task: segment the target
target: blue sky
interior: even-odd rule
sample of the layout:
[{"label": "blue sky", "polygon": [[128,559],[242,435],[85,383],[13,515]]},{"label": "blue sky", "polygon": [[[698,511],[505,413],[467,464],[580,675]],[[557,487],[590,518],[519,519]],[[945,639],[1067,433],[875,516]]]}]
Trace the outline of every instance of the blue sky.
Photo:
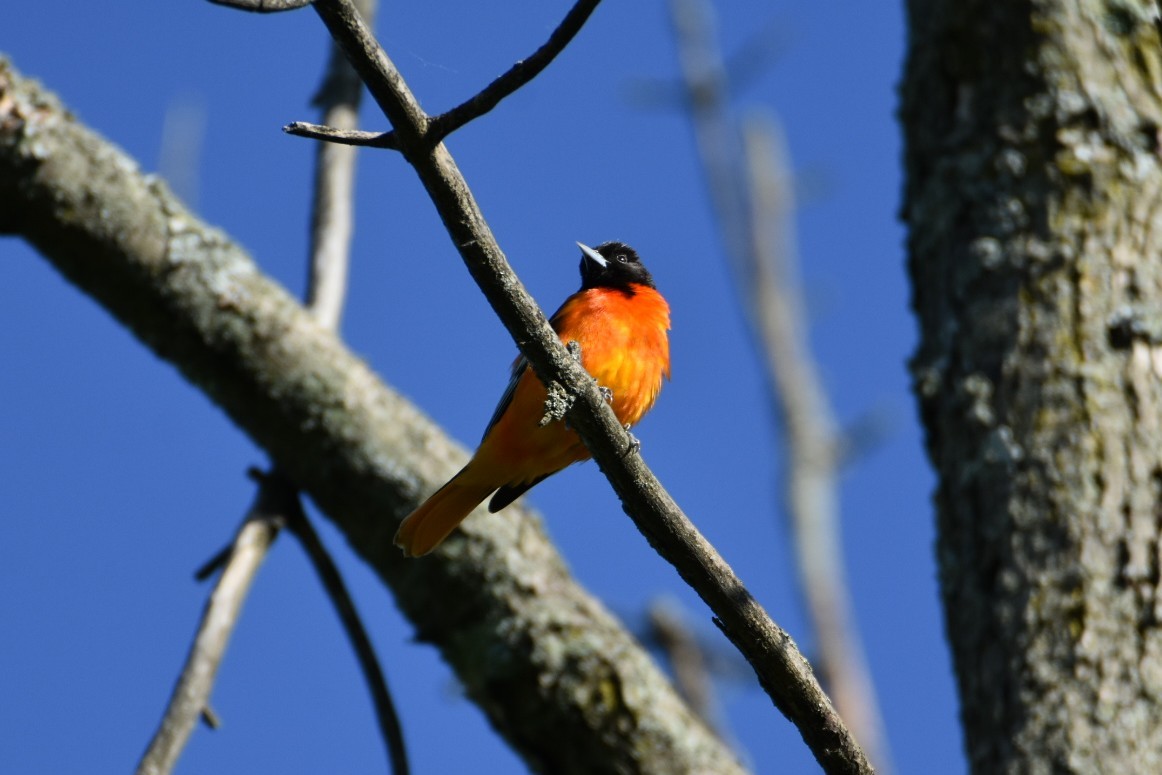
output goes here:
[{"label": "blue sky", "polygon": [[[121,773],[134,765],[160,717],[208,591],[191,574],[232,535],[254,492],[243,471],[265,458],[217,409],[19,241],[0,241],[0,612],[0,771]],[[700,178],[689,124],[677,111],[641,104],[641,86],[675,80],[677,65],[664,2],[607,2],[542,78],[448,141],[511,263],[548,312],[577,286],[575,241],[623,240],[638,248],[673,307],[673,373],[656,410],[635,430],[648,463],[777,621],[811,653],[779,505],[778,453],[760,367],[754,361]],[[904,367],[915,341],[897,210],[901,184],[899,134],[893,115],[903,48],[902,10],[896,3],[718,3],[720,32],[728,52],[774,21],[779,55],[737,98],[737,105],[774,109],[783,121],[805,199],[797,223],[817,356],[840,418],[850,422],[875,409],[893,418],[889,437],[845,473],[842,495],[849,577],[900,773],[964,771],[932,554],[931,478]],[[328,51],[325,31],[313,12],[256,17],[201,3],[111,3],[23,3],[6,13],[0,44],[19,70],[44,81],[84,120],[152,170],[159,170],[165,115],[186,112],[205,128],[196,156],[197,187],[181,191],[200,215],[240,241],[266,271],[297,294],[303,287],[312,142],[282,135],[282,124],[317,118],[309,103]],[[390,151],[360,157],[358,219],[344,337],[378,372],[466,444],[475,442],[503,388],[514,347],[471,281],[410,169]],[[383,772],[383,752],[353,656],[297,545],[284,538],[262,571],[213,693],[222,729],[196,731],[178,772]],[[383,657],[418,773],[521,772],[524,767],[495,735],[430,647],[417,645],[391,599],[330,526],[319,520]],[[540,45],[568,8],[565,2],[387,4],[380,13],[381,40],[429,112],[451,107]],[[538,485],[532,497],[577,576],[632,625],[659,594],[680,599],[697,631],[725,650],[704,608],[634,529],[596,468],[588,463]],[[747,761],[759,772],[817,772],[797,733],[752,682],[720,685],[727,722]],[[371,105],[362,126],[386,128]]]}]

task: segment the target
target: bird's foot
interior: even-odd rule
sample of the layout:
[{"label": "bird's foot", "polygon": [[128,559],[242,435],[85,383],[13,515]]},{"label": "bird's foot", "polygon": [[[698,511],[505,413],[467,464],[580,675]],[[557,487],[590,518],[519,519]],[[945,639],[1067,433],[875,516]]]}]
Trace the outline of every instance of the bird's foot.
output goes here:
[{"label": "bird's foot", "polygon": [[613,393],[612,389],[606,386],[599,385],[598,389],[602,397],[606,403],[612,403],[613,399]]},{"label": "bird's foot", "polygon": [[635,437],[630,431],[632,426],[629,424],[625,424],[624,427],[629,437],[629,446],[628,446],[625,454],[627,455],[640,452],[641,444],[640,440]]}]

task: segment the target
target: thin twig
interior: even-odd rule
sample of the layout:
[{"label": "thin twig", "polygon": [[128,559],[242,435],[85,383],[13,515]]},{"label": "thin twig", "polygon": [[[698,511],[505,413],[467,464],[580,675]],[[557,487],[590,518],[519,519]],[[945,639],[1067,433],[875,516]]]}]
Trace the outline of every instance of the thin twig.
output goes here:
[{"label": "thin twig", "polygon": [[580,435],[623,502],[623,506],[643,534],[710,606],[720,627],[750,661],[768,695],[798,729],[826,772],[867,773],[873,769],[786,632],[776,625],[680,509],[637,454],[624,454],[631,441],[588,374],[571,358],[507,262],[446,147],[427,142],[428,119],[396,68],[348,0],[316,0],[314,7],[361,76],[396,131],[405,157],[412,163],[469,270],[543,383],[557,383],[576,399],[567,416],[570,424]]},{"label": "thin twig", "polygon": [[369,637],[336,565],[299,504],[299,508],[288,514],[286,526],[296,536],[306,552],[338,614],[354,650],[373,698],[381,733],[387,744],[393,773],[397,775],[409,775],[409,766],[401,726],[387,682]]},{"label": "thin twig", "polygon": [[137,775],[164,775],[171,772],[197,721],[206,707],[218,668],[252,583],[269,547],[277,536],[288,506],[283,493],[260,488],[253,505],[235,539],[230,557],[209,598],[196,636],[161,723],[137,768]]},{"label": "thin twig", "polygon": [[226,545],[195,571],[194,576],[195,580],[201,582],[207,580],[225,566],[232,554],[232,545]]},{"label": "thin twig", "polygon": [[504,99],[527,84],[538,75],[557,57],[579,32],[601,0],[578,0],[544,44],[526,59],[517,62],[507,71],[470,99],[431,120],[429,139],[432,143],[440,142],[449,134],[493,109]]},{"label": "thin twig", "polygon": [[376,132],[340,129],[329,126],[297,121],[284,126],[283,131],[290,135],[325,141],[331,143],[353,146],[397,149],[398,145],[392,132]]},{"label": "thin twig", "polygon": [[[316,158],[311,235],[310,269],[306,293],[306,308],[321,325],[333,331],[338,329],[346,297],[351,238],[353,233],[356,148],[321,142]],[[339,616],[357,657],[369,689],[393,774],[407,775],[410,769],[401,727],[384,672],[337,567],[311,525],[301,506],[291,514],[288,526],[303,547]],[[337,45],[332,44],[328,67],[314,103],[323,109],[323,123],[342,131],[355,127],[362,95],[362,83]],[[359,12],[370,21],[374,16],[377,0],[357,0]],[[283,475],[276,471],[270,475],[282,479]]]},{"label": "thin twig", "polygon": [[[306,308],[322,325],[331,330],[338,330],[346,296],[353,228],[356,148],[321,142],[317,150],[311,229],[310,269],[306,292]],[[354,650],[370,692],[392,770],[397,775],[407,775],[410,769],[401,727],[383,669],[337,567],[311,525],[301,506],[289,515],[288,526],[303,547],[338,614]],[[323,124],[339,132],[350,131],[356,126],[363,84],[338,47],[333,43],[328,66],[314,103],[323,110]],[[374,17],[376,0],[358,0],[358,12],[369,21]],[[276,470],[269,476],[284,479]]]},{"label": "thin twig", "polygon": [[211,3],[253,13],[274,13],[298,9],[309,5],[312,0],[209,0]]},{"label": "thin twig", "polygon": [[752,307],[767,354],[765,359],[785,434],[787,458],[783,479],[787,510],[793,525],[802,588],[812,620],[821,672],[841,714],[857,732],[880,772],[890,772],[890,755],[874,687],[855,620],[844,564],[839,515],[839,474],[846,448],[806,339],[807,324],[797,275],[792,223],[793,195],[776,125],[756,118],[747,122],[744,137],[752,190],[753,261],[751,275]]},{"label": "thin twig", "polygon": [[[307,520],[297,488],[276,472],[266,476],[251,468],[250,475],[259,485],[257,500],[262,503],[275,502],[281,506],[279,520],[266,522],[269,534],[263,544],[246,543],[250,551],[240,551],[240,543],[249,536],[244,528],[233,546],[220,552],[197,571],[197,578],[204,578],[222,567],[223,579],[235,577],[239,568],[250,569],[247,584],[234,595],[220,599],[213,595],[163,724],[146,756],[149,774],[170,772],[192,731],[194,713],[206,719],[217,719],[206,704],[216,670],[234,627],[252,577],[283,522],[289,519],[331,598],[352,643],[370,689],[393,773],[407,775],[409,769],[401,729],[382,669],[336,567]],[[337,330],[345,300],[352,229],[355,149],[320,143],[317,153],[312,212],[310,268],[306,292],[308,312],[325,328]],[[323,83],[313,102],[322,107],[324,123],[342,128],[354,126],[362,89],[360,80],[334,45]],[[224,4],[249,10],[280,10],[268,2]],[[375,0],[363,0],[361,11],[369,17],[374,13]],[[195,703],[183,687],[196,680]],[[207,673],[204,664],[209,660],[214,668]]]},{"label": "thin twig", "polygon": [[[526,85],[544,70],[576,36],[601,0],[578,0],[544,44],[526,59],[518,61],[507,71],[474,96],[439,116],[426,120],[425,140],[434,146],[453,132],[494,109],[501,101]],[[340,144],[393,149],[400,149],[394,130],[380,133],[350,130],[342,127],[322,126],[305,122],[294,122],[284,127],[285,133]]]},{"label": "thin twig", "polygon": [[727,110],[726,69],[715,42],[712,9],[703,0],[673,0],[671,10],[699,152],[712,201],[747,316],[756,337],[756,348],[767,370],[772,405],[783,427],[787,461],[783,473],[787,515],[792,523],[802,591],[815,635],[821,672],[839,710],[882,770],[889,766],[889,754],[874,689],[852,612],[841,549],[837,478],[846,446],[809,348],[792,221],[794,205],[790,176],[773,122],[749,122],[742,137]]},{"label": "thin twig", "polygon": [[[322,325],[333,331],[338,329],[346,296],[350,249],[354,220],[355,163],[357,152],[355,148],[321,142],[317,147],[312,203],[310,268],[305,296],[306,307]],[[322,111],[322,123],[339,131],[350,131],[356,126],[362,93],[362,83],[338,47],[333,44],[322,84],[313,101]],[[360,11],[365,18],[374,19],[375,0],[361,0]]]},{"label": "thin twig", "polygon": [[715,690],[708,668],[706,657],[698,640],[685,624],[677,603],[666,598],[652,602],[648,609],[648,638],[663,650],[671,667],[678,690],[694,712],[717,734],[722,738],[723,730]]}]

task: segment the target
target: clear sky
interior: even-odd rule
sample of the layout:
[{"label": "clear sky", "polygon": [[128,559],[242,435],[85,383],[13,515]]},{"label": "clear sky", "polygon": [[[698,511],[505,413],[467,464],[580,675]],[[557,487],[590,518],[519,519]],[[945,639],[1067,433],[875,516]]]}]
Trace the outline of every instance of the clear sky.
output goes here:
[{"label": "clear sky", "polygon": [[[208,591],[191,573],[230,538],[254,493],[243,472],[265,458],[216,408],[19,241],[0,240],[0,509],[0,773],[123,773],[133,767],[158,722]],[[673,378],[653,414],[636,429],[646,461],[773,616],[811,653],[779,501],[777,438],[701,182],[689,124],[664,98],[678,71],[665,3],[606,1],[569,49],[537,81],[449,142],[505,252],[533,294],[549,312],[578,284],[576,241],[624,240],[638,249],[673,306]],[[900,773],[957,773],[965,770],[935,577],[929,471],[904,366],[915,342],[899,224],[900,142],[894,114],[904,35],[899,3],[724,0],[718,4],[723,47],[734,51],[770,23],[777,57],[738,94],[736,104],[776,110],[785,126],[804,201],[797,223],[817,356],[838,413],[847,422],[878,410],[893,420],[886,440],[846,472],[842,491],[845,543],[857,611]],[[284,123],[318,118],[310,104],[329,42],[313,11],[258,17],[199,2],[19,3],[6,12],[0,44],[19,70],[48,84],[80,117],[153,171],[171,167],[162,157],[167,113],[204,132],[176,142],[197,173],[178,190],[200,215],[244,244],[264,270],[299,295],[303,287],[312,142],[282,135]],[[515,347],[469,278],[411,170],[390,151],[361,155],[357,230],[344,337],[378,372],[466,444],[475,442],[504,386]],[[284,537],[262,570],[212,697],[224,727],[195,732],[179,773],[378,772],[386,765],[367,696],[339,625],[296,544]],[[415,645],[391,598],[324,520],[319,520],[385,661],[417,773],[521,772],[524,768],[467,700],[431,646]],[[385,46],[430,112],[453,106],[541,44],[570,3],[385,3],[378,25]],[[532,495],[577,577],[634,627],[657,595],[675,596],[713,648],[727,650],[704,608],[634,529],[594,465],[587,463],[541,484]],[[816,773],[811,753],[751,680],[719,684],[728,726],[748,762],[759,772]],[[367,106],[363,127],[385,128],[384,119]]]}]

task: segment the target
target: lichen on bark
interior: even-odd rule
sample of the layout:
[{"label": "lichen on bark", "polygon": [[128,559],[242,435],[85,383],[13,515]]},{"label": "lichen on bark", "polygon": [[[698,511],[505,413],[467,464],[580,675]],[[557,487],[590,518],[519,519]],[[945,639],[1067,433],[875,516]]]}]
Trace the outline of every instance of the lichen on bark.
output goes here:
[{"label": "lichen on bark", "polygon": [[910,0],[911,31],[901,102],[907,180],[903,216],[909,227],[909,267],[921,338],[911,366],[930,456],[937,473],[938,554],[947,630],[959,683],[967,752],[974,772],[1162,772],[1162,707],[1157,703],[1162,652],[1158,594],[1162,504],[1162,349],[1151,325],[1162,309],[1162,233],[1153,227],[1162,215],[1160,47],[1153,3]]}]

